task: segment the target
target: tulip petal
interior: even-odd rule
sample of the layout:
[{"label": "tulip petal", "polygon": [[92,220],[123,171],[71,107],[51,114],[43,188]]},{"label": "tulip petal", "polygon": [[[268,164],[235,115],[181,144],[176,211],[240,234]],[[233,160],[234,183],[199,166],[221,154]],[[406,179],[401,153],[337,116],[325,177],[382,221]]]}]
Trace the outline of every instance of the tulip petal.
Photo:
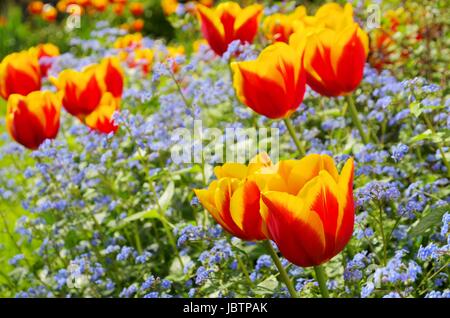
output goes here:
[{"label": "tulip petal", "polygon": [[225,31],[223,26],[220,20],[214,13],[211,9],[207,7],[202,5],[198,5],[197,8],[198,16],[201,24],[201,28],[203,35],[208,42],[213,51],[218,55],[222,55],[226,51],[228,47],[228,43],[225,42]]},{"label": "tulip petal", "polygon": [[234,222],[245,234],[247,238],[251,238],[255,240],[260,240],[265,239],[265,235],[262,232],[262,219],[260,213],[260,192],[258,187],[254,181],[246,181],[234,192],[231,198],[230,206],[231,216]]},{"label": "tulip petal", "polygon": [[343,168],[339,177],[338,185],[342,198],[343,214],[341,218],[338,222],[338,229],[336,247],[338,251],[342,250],[350,239],[353,233],[354,223],[354,209],[353,186],[354,164],[353,158],[348,159]]},{"label": "tulip petal", "polygon": [[300,192],[298,196],[305,202],[305,208],[316,212],[322,221],[326,242],[326,247],[324,253],[324,261],[327,260],[335,255],[335,250],[338,225],[338,221],[343,212],[342,208],[340,205],[338,185],[331,175],[326,170],[321,170],[318,175],[307,183]]},{"label": "tulip petal", "polygon": [[262,200],[266,210],[265,215],[265,219],[270,238],[276,243],[282,253],[288,260],[297,265],[305,267],[316,265],[322,263],[325,246],[325,237],[321,220],[318,214],[314,211],[305,208],[305,204],[301,198],[286,193],[273,191],[269,191],[262,194]]}]

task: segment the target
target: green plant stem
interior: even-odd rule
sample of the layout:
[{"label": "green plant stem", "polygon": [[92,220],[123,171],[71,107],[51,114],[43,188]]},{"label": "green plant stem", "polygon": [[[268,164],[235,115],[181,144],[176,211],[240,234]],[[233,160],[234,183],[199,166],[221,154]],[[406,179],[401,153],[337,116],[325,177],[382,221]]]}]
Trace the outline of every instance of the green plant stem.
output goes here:
[{"label": "green plant stem", "polygon": [[236,255],[236,259],[240,268],[244,274],[246,278],[247,282],[251,288],[252,286],[253,288],[253,283],[250,278],[249,274],[245,265],[242,261],[240,257],[238,252],[236,252],[235,255]]},{"label": "green plant stem", "polygon": [[290,135],[296,146],[299,152],[302,157],[306,155],[306,152],[300,141],[297,136],[293,125],[291,119],[288,117],[283,119],[284,122]]},{"label": "green plant stem", "polygon": [[266,239],[263,243],[263,244],[269,253],[277,268],[279,272],[281,278],[285,284],[292,298],[298,298],[297,292],[296,292],[291,280],[290,280],[286,271],[282,265],[280,260],[277,254],[273,248],[270,241]]},{"label": "green plant stem", "polygon": [[314,266],[314,270],[316,275],[316,279],[318,282],[322,297],[325,298],[329,298],[329,295],[328,290],[326,284],[327,280],[324,269],[323,269],[322,265],[317,265],[319,266]]},{"label": "green plant stem", "polygon": [[[442,158],[442,160],[447,169],[447,176],[450,177],[450,164],[447,160],[444,152],[440,144],[441,143],[436,143],[436,147],[437,146]],[[432,122],[426,113],[422,112],[422,115],[427,126],[432,132],[434,135],[436,132],[436,130]]]},{"label": "green plant stem", "polygon": [[172,246],[181,266],[184,267],[184,264],[179,253],[174,236],[173,235],[168,226],[168,221],[167,221],[161,206],[158,199],[156,190],[153,184],[153,180],[148,181],[151,192],[152,192],[155,203],[156,203],[163,227],[168,237],[169,241]]},{"label": "green plant stem", "polygon": [[382,238],[383,244],[383,261],[385,267],[387,263],[387,243],[386,236],[384,231],[383,216],[383,209],[382,204],[380,204],[379,213],[379,220],[380,230]]},{"label": "green plant stem", "polygon": [[364,144],[368,144],[369,143],[369,139],[365,132],[364,131],[360,119],[359,121],[358,113],[352,95],[348,95],[347,98],[348,103],[351,117],[354,124],[355,124],[364,143]]}]

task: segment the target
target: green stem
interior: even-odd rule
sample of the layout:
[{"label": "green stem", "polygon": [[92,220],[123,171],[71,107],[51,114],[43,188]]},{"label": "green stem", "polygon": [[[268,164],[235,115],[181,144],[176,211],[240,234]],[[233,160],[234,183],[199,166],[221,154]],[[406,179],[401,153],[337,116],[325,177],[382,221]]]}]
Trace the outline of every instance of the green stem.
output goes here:
[{"label": "green stem", "polygon": [[[450,178],[450,165],[446,158],[445,153],[442,148],[440,144],[441,143],[436,143],[437,146],[442,158],[442,160],[447,169],[447,174]],[[434,135],[436,132],[436,130],[432,122],[426,113],[422,113],[424,120],[427,126],[432,132]]]},{"label": "green stem", "polygon": [[326,284],[327,279],[325,273],[324,269],[323,269],[322,265],[317,265],[319,266],[314,266],[314,270],[316,275],[316,279],[318,282],[322,297],[325,298],[329,298],[329,295],[328,290]]},{"label": "green stem", "polygon": [[299,152],[302,157],[306,155],[306,152],[300,141],[297,136],[291,120],[289,117],[283,119],[284,122],[292,139],[294,142]]},{"label": "green stem", "polygon": [[253,288],[253,283],[250,278],[250,276],[246,268],[245,264],[244,264],[239,256],[239,252],[236,252],[236,259],[240,268],[244,274],[246,278],[247,282],[251,288],[252,286]]},{"label": "green stem", "polygon": [[175,239],[169,227],[168,226],[168,221],[167,221],[161,206],[158,199],[156,190],[153,184],[153,180],[148,180],[149,186],[154,198],[154,200],[158,209],[162,224],[170,243],[172,246],[181,266],[184,267],[184,264],[177,248]]},{"label": "green stem", "polygon": [[355,105],[352,95],[348,95],[347,98],[348,103],[351,117],[354,124],[355,124],[364,143],[364,144],[368,144],[369,143],[369,139],[367,136],[364,131],[361,123],[358,116],[358,112]]},{"label": "green stem", "polygon": [[380,228],[383,244],[383,256],[384,266],[386,266],[387,262],[387,243],[386,236],[384,231],[383,216],[383,208],[381,204],[380,203],[379,214],[379,220]]},{"label": "green stem", "polygon": [[266,239],[263,243],[263,244],[269,253],[277,268],[279,272],[281,278],[285,284],[292,298],[298,298],[297,292],[296,292],[291,280],[290,280],[286,271],[282,265],[280,260],[277,254],[273,248],[270,241]]}]

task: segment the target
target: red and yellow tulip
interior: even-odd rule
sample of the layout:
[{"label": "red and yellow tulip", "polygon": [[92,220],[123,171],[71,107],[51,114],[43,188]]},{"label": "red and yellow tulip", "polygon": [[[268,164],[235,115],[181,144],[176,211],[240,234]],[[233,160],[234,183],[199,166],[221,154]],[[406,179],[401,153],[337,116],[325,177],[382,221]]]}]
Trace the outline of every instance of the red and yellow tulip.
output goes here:
[{"label": "red and yellow tulip", "polygon": [[139,2],[133,2],[129,4],[129,10],[132,14],[133,16],[138,17],[142,15],[143,15],[144,11],[144,7],[143,3]]},{"label": "red and yellow tulip", "polygon": [[135,33],[133,34],[128,34],[117,39],[114,44],[114,48],[119,49],[134,49],[142,47],[142,40],[143,38],[141,33]]},{"label": "red and yellow tulip", "polygon": [[278,41],[288,43],[290,35],[294,32],[294,22],[299,21],[306,17],[306,9],[304,6],[300,6],[295,9],[295,11],[289,15],[278,13],[271,15],[264,19],[263,27],[262,28],[265,35],[267,39],[273,42],[277,42]]},{"label": "red and yellow tulip", "polygon": [[211,183],[207,189],[195,189],[194,191],[200,202],[203,206],[223,228],[231,234],[244,240],[262,240],[266,238],[264,226],[260,213],[260,187],[264,186],[264,181],[270,176],[272,163],[266,154],[260,154],[251,160],[248,166],[243,164],[235,163],[226,163],[221,166],[215,167],[214,172],[218,179]]},{"label": "red and yellow tulip", "polygon": [[99,104],[95,110],[85,117],[84,123],[90,128],[98,132],[106,134],[117,131],[118,127],[114,122],[112,118],[114,113],[119,110],[119,100],[114,97],[110,92],[106,92],[103,96]]},{"label": "red and yellow tulip", "polygon": [[329,260],[340,252],[348,242],[352,235],[354,223],[353,174],[353,159],[348,159],[339,175],[332,158],[326,155],[311,154],[300,160],[288,160],[279,162],[277,175],[261,194],[261,214],[267,227],[269,238],[275,242],[283,255],[291,262],[301,267],[317,266]]},{"label": "red and yellow tulip", "polygon": [[140,67],[142,71],[145,75],[149,73],[152,67],[154,57],[154,53],[153,50],[147,48],[145,49],[137,49],[135,50],[125,58],[126,60],[127,65],[131,68]]},{"label": "red and yellow tulip", "polygon": [[96,67],[89,67],[80,72],[73,70],[65,70],[60,73],[57,79],[55,78],[51,78],[52,82],[63,95],[63,105],[67,112],[74,116],[75,116],[82,120],[93,111],[99,104],[104,92],[106,91],[106,86],[104,82],[104,78],[100,72],[98,72]]},{"label": "red and yellow tulip", "polygon": [[368,36],[353,20],[353,12],[350,4],[347,4],[344,9],[337,4],[333,3],[329,3],[320,8],[316,14],[317,21],[317,25],[312,27],[302,25],[297,28],[295,33],[290,37],[290,44],[295,47],[306,40],[306,45],[304,57],[304,64],[307,75],[307,84],[314,90],[320,94],[326,96],[339,96],[348,94],[357,88],[362,79],[365,62],[368,54]]},{"label": "red and yellow tulip", "polygon": [[100,76],[105,84],[106,90],[112,94],[116,98],[121,98],[123,92],[124,82],[124,75],[122,67],[120,65],[119,59],[115,57],[109,57],[103,59],[97,68],[97,72],[99,72]]},{"label": "red and yellow tulip", "polygon": [[282,42],[277,42],[264,49],[256,60],[230,63],[233,73],[233,84],[238,98],[246,105],[258,113],[272,119],[286,118],[299,107],[303,99],[305,88],[305,74],[302,63],[303,50],[299,45],[296,49]]},{"label": "red and yellow tulip", "polygon": [[47,44],[39,44],[38,46],[30,48],[30,53],[36,55],[39,61],[40,68],[40,72],[42,77],[47,77],[48,70],[52,67],[52,62],[47,58],[50,58],[55,57],[60,55],[60,52],[58,47],[50,43],[45,43]]},{"label": "red and yellow tulip", "polygon": [[39,62],[37,56],[27,51],[21,51],[23,52],[13,53],[5,57],[0,64],[0,95],[3,99],[7,100],[10,95],[13,94],[27,95],[34,91],[40,90],[41,86],[41,76]]},{"label": "red and yellow tulip", "polygon": [[228,46],[232,41],[237,40],[244,42],[252,43],[256,35],[263,10],[262,6],[258,4],[251,5],[245,8],[241,8],[236,2],[225,2],[212,9],[200,4],[197,7],[198,18],[201,24],[201,29],[204,37],[208,42],[215,53],[221,55],[227,50]]},{"label": "red and yellow tulip", "polygon": [[34,150],[38,148],[46,139],[54,139],[57,135],[59,129],[61,104],[61,98],[53,93],[45,91],[36,91],[24,96],[17,94],[13,94],[8,98],[6,119],[7,129],[13,139],[27,148]]},{"label": "red and yellow tulip", "polygon": [[58,12],[56,8],[48,4],[43,7],[41,14],[41,15],[43,19],[44,20],[48,22],[55,22],[57,18]]}]

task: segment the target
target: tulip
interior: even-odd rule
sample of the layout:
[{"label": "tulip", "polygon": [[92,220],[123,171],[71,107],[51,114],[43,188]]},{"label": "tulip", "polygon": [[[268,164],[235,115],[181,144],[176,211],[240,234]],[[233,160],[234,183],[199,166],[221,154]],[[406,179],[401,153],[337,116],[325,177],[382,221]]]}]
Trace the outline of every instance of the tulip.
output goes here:
[{"label": "tulip", "polygon": [[40,68],[40,72],[42,77],[47,77],[48,71],[51,68],[52,64],[52,58],[53,58],[60,55],[59,48],[51,43],[46,43],[48,44],[40,44],[37,46],[30,49],[30,54],[35,54],[39,61]]},{"label": "tulip", "polygon": [[111,92],[115,98],[121,98],[123,91],[124,81],[124,77],[123,70],[117,57],[110,57],[102,60],[101,64],[98,67],[96,71],[100,73],[100,76],[103,80],[106,86],[106,91]]},{"label": "tulip", "polygon": [[311,154],[300,160],[289,160],[279,164],[276,190],[265,189],[262,193],[261,215],[266,224],[269,236],[277,245],[284,256],[291,262],[301,267],[317,266],[326,262],[343,250],[351,237],[353,231],[354,221],[353,178],[353,159],[348,159],[339,175],[332,158],[326,155]]},{"label": "tulip", "polygon": [[142,30],[144,26],[144,20],[142,19],[137,19],[132,22],[132,27],[133,31],[138,32],[142,31]]},{"label": "tulip", "polygon": [[84,123],[90,128],[96,131],[101,133],[108,134],[112,132],[115,133],[119,127],[114,123],[113,117],[112,119],[114,113],[119,110],[119,102],[110,92],[106,92],[103,96],[99,104],[95,110],[85,117]]},{"label": "tulip", "polygon": [[294,22],[299,21],[306,17],[306,10],[304,6],[299,6],[293,13],[288,15],[278,13],[267,17],[264,21],[263,26],[263,30],[265,35],[267,39],[273,42],[278,41],[288,43],[290,35],[294,32]]},{"label": "tulip", "polygon": [[129,4],[129,9],[133,16],[137,17],[143,15],[144,11],[144,7],[143,3],[138,2],[134,2]]},{"label": "tulip", "polygon": [[235,163],[225,163],[223,166],[215,167],[214,172],[218,179],[211,183],[207,189],[195,189],[194,191],[200,202],[204,207],[223,228],[231,234],[244,240],[254,241],[255,240],[262,240],[266,238],[265,232],[260,213],[260,186],[269,174],[266,173],[265,168],[273,166],[266,153],[253,158],[248,166],[243,164]]},{"label": "tulip", "polygon": [[227,51],[228,46],[232,41],[237,40],[244,42],[252,43],[258,30],[258,25],[262,15],[263,7],[258,4],[251,5],[243,9],[236,2],[225,2],[218,5],[216,8],[212,9],[200,4],[197,6],[198,18],[201,24],[201,31],[215,53],[221,56]]},{"label": "tulip", "polygon": [[125,5],[120,3],[116,3],[118,4],[115,4],[113,8],[113,12],[118,16],[122,16],[125,8]]},{"label": "tulip", "polygon": [[40,15],[43,9],[44,5],[42,1],[33,1],[31,2],[30,2],[27,8],[29,13],[32,15]]},{"label": "tulip", "polygon": [[302,53],[301,49],[296,50],[285,43],[277,42],[264,49],[256,60],[230,63],[233,73],[233,84],[238,98],[246,105],[258,113],[272,119],[286,118],[299,107],[303,99],[305,88],[305,74],[302,63]]},{"label": "tulip", "polygon": [[97,11],[101,12],[105,11],[108,4],[108,0],[92,0],[92,5]]},{"label": "tulip", "polygon": [[54,139],[57,135],[59,129],[60,121],[61,99],[56,94],[46,91],[36,91],[24,96],[17,94],[13,94],[8,98],[6,119],[7,129],[13,139],[24,146],[29,149],[35,150],[47,139]]},{"label": "tulip", "polygon": [[65,70],[60,73],[58,78],[52,78],[50,79],[57,88],[63,95],[63,105],[67,112],[74,116],[75,116],[82,120],[86,116],[90,114],[99,104],[103,94],[106,90],[105,84],[101,72],[98,72],[96,67],[92,66],[80,72],[73,70]]},{"label": "tulip", "polygon": [[27,51],[21,51],[23,52],[13,53],[5,57],[0,64],[0,96],[6,100],[12,94],[28,95],[31,92],[40,90],[41,86],[41,76],[38,58],[34,55]]},{"label": "tulip", "polygon": [[151,69],[153,61],[154,55],[154,54],[153,50],[149,49],[137,49],[133,51],[132,55],[128,56],[127,61],[128,67],[133,68],[139,66],[141,67],[142,71],[145,75],[149,73]]},{"label": "tulip", "polygon": [[304,56],[304,64],[307,75],[307,84],[314,90],[320,94],[326,96],[336,96],[347,95],[357,88],[362,79],[364,66],[368,53],[368,36],[355,22],[348,23],[348,19],[353,17],[347,17],[352,13],[348,10],[337,15],[336,21],[340,21],[340,23],[331,25],[336,27],[336,29],[322,26],[314,27],[299,28],[290,38],[290,45],[296,46],[306,40],[306,44]]},{"label": "tulip", "polygon": [[161,0],[161,7],[165,15],[168,16],[176,12],[177,9],[179,4],[177,0]]},{"label": "tulip", "polygon": [[55,22],[58,14],[57,9],[52,6],[48,4],[47,3],[44,7],[42,12],[41,15],[44,20],[48,22]]},{"label": "tulip", "polygon": [[142,34],[140,33],[136,33],[132,34],[128,34],[122,37],[120,37],[116,40],[114,44],[114,48],[119,49],[128,49],[132,50],[133,49],[142,47]]}]

